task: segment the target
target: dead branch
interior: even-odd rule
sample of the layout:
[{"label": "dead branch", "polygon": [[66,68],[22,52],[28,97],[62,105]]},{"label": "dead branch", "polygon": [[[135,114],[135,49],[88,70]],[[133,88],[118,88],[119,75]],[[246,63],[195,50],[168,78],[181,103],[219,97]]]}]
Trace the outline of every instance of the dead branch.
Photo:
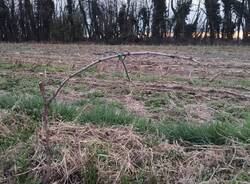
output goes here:
[{"label": "dead branch", "polygon": [[127,68],[124,62],[124,61],[126,58],[126,56],[123,56],[125,57],[119,60],[122,62],[122,63],[126,73],[128,80],[131,82],[130,76],[129,76]]},{"label": "dead branch", "polygon": [[[53,96],[47,97],[46,94],[46,85],[44,81],[40,82],[39,85],[41,94],[43,98],[44,104],[42,118],[43,116],[43,127],[45,139],[45,148],[47,156],[47,161],[49,166],[51,163],[51,155],[49,135],[49,131],[48,114],[49,106],[51,103],[57,96],[67,82],[72,78],[94,66],[102,62],[107,61],[111,59],[117,58],[121,61],[129,81],[131,81],[127,68],[124,61],[125,60],[127,56],[138,56],[143,55],[160,56],[172,58],[174,58],[186,60],[190,60],[194,62],[199,64],[199,62],[194,59],[190,57],[186,57],[168,54],[157,52],[127,52],[123,53],[118,53],[98,60],[86,66],[75,72],[62,81],[58,88],[55,91],[52,95]],[[49,171],[48,169],[46,175],[48,175]],[[49,178],[45,178],[45,182],[47,179]]]},{"label": "dead branch", "polygon": [[50,98],[49,97],[48,103],[49,105],[58,94],[66,83],[72,78],[85,71],[93,66],[98,64],[99,63],[123,56],[124,58],[122,61],[122,62],[128,78],[130,82],[130,78],[128,74],[126,66],[124,63],[125,58],[128,56],[137,56],[146,55],[157,56],[161,56],[171,58],[181,59],[185,60],[189,60],[194,62],[198,64],[200,64],[199,62],[191,57],[187,57],[175,55],[168,54],[157,52],[152,52],[146,51],[148,52],[128,52],[112,55],[98,60],[84,67],[72,74],[64,80],[62,82],[58,88]]}]

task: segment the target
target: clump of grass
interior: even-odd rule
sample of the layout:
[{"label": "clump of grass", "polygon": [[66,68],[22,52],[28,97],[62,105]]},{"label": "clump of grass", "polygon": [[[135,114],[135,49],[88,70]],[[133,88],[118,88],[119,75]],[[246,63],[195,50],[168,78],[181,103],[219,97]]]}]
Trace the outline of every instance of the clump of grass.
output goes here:
[{"label": "clump of grass", "polygon": [[11,109],[17,112],[24,112],[28,115],[33,119],[39,121],[41,118],[41,114],[43,105],[43,101],[41,97],[37,96],[29,95],[24,96],[18,97],[18,99],[15,104]]},{"label": "clump of grass", "polygon": [[90,98],[100,98],[105,96],[105,93],[103,91],[99,90],[97,91],[95,91],[87,94],[87,97]]},{"label": "clump of grass", "polygon": [[32,64],[19,62],[11,63],[13,62],[4,61],[0,63],[0,69],[5,70],[21,70],[26,69],[32,66]]},{"label": "clump of grass", "polygon": [[4,77],[5,81],[4,79],[1,84],[0,90],[5,90],[9,92],[11,92],[17,94],[19,93],[20,94],[26,93],[31,94],[38,94],[39,92],[38,84],[39,82],[39,78],[35,77],[30,77],[22,76],[24,77],[12,78]]},{"label": "clump of grass", "polygon": [[250,106],[247,105],[243,106],[238,106],[234,103],[236,102],[228,101],[227,102],[220,100],[216,100],[218,101],[214,101],[210,102],[209,106],[216,110],[214,117],[215,120],[224,122],[227,121],[234,123],[237,122],[237,123],[241,123],[245,120],[248,119],[250,111]]},{"label": "clump of grass", "polygon": [[170,98],[169,97],[167,93],[155,93],[151,94],[139,93],[134,93],[134,97],[135,99],[140,101],[144,101],[146,107],[152,108],[153,109],[161,107],[167,104],[168,103]]},{"label": "clump of grass", "polygon": [[162,81],[160,80],[169,81],[173,81],[181,83],[188,83],[189,81],[189,79],[183,77],[178,75],[170,75],[166,76],[157,74],[145,74],[140,73],[136,74],[131,77],[141,81],[147,82]]},{"label": "clump of grass", "polygon": [[[16,112],[18,113],[22,112],[29,116],[34,120],[39,121],[41,121],[42,116],[43,100],[40,96],[30,95],[17,96],[15,95],[8,94],[6,95],[0,96],[0,108],[5,109],[11,109]],[[50,117],[53,117],[60,120],[67,121],[73,121],[73,120],[77,115],[78,111],[76,106],[70,104],[59,102],[53,102],[50,107]]]},{"label": "clump of grass", "polygon": [[169,75],[169,77],[168,75],[166,79],[169,81],[173,81],[181,83],[188,83],[190,80],[187,78],[181,77],[183,76],[175,75]]},{"label": "clump of grass", "polygon": [[153,94],[149,96],[145,97],[147,98],[144,97],[145,105],[147,107],[149,107],[153,109],[158,108],[159,108],[168,104],[169,100],[170,99],[168,95],[166,94],[154,93],[156,94]]},{"label": "clump of grass", "polygon": [[83,84],[76,84],[78,85],[74,85],[73,88],[75,91],[84,92],[82,91],[87,91],[88,87],[87,85]]},{"label": "clump of grass", "polygon": [[76,118],[78,114],[78,110],[76,106],[70,104],[59,102],[54,102],[56,103],[52,103],[50,107],[51,112],[53,117],[60,120],[67,121],[72,121]]},{"label": "clump of grass", "polygon": [[[215,144],[219,145],[226,144],[231,140],[239,141],[240,142],[249,143],[250,139],[250,121],[248,120],[242,125],[238,125],[233,123],[227,122],[214,122],[206,124],[198,125],[186,122],[185,123],[171,122],[163,122],[159,124],[155,125],[150,125],[152,126],[151,131],[160,135],[164,135],[168,139],[172,141],[181,140],[188,141],[195,144]],[[148,124],[147,127],[151,127]]]},{"label": "clump of grass", "polygon": [[162,76],[158,75],[150,75],[140,74],[136,74],[138,75],[134,75],[133,78],[134,78],[141,81],[147,82],[151,82],[158,81],[162,79]]},{"label": "clump of grass", "polygon": [[15,104],[18,98],[14,95],[11,95],[8,94],[4,95],[0,95],[0,108],[3,109],[8,109],[12,108]]},{"label": "clump of grass", "polygon": [[18,80],[16,79],[8,78],[5,76],[0,76],[2,77],[1,82],[1,84],[0,89],[2,90],[6,90],[10,91],[11,90],[18,84]]},{"label": "clump of grass", "polygon": [[7,69],[11,69],[11,68],[13,64],[11,63],[5,62],[7,61],[2,60],[2,58],[0,58],[0,62],[1,60],[0,65],[0,69],[2,70]]},{"label": "clump of grass", "polygon": [[110,104],[106,103],[108,104],[100,104],[96,106],[91,107],[89,110],[82,112],[76,120],[78,122],[82,123],[86,123],[91,122],[95,124],[101,124],[118,125],[122,125],[131,124],[139,120],[139,118],[134,115],[130,113],[129,113],[123,109],[117,108],[117,106]]}]

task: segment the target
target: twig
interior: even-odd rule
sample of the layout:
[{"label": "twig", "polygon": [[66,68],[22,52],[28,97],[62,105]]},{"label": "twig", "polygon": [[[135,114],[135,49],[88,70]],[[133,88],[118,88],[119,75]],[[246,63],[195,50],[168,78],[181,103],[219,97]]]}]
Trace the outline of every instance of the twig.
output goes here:
[{"label": "twig", "polygon": [[131,82],[130,76],[129,76],[127,68],[124,62],[124,61],[126,58],[126,56],[124,56],[124,58],[120,60],[122,63],[126,73],[128,80]]}]

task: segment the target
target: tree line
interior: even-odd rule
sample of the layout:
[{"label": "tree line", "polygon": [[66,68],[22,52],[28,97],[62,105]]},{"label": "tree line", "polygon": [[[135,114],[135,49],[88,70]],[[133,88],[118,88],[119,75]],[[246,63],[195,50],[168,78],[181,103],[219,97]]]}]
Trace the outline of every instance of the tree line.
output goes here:
[{"label": "tree line", "polygon": [[22,41],[53,41],[72,42],[86,40],[112,42],[117,43],[127,41],[133,42],[146,41],[160,41],[164,40],[175,41],[201,41],[203,40],[213,42],[217,40],[243,40],[250,43],[250,0],[201,0],[197,1],[187,0],[0,0],[0,41],[11,41],[15,42]]}]

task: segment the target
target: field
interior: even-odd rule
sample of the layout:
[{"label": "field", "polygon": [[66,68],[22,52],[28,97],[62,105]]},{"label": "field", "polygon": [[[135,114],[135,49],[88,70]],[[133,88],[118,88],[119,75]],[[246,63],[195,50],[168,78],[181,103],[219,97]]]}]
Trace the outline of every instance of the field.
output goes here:
[{"label": "field", "polygon": [[[0,46],[0,183],[119,183],[123,184],[138,183],[178,183],[183,184],[204,183],[250,183],[250,46],[142,46],[130,45],[114,46],[87,44],[2,44]],[[46,143],[42,126],[42,112],[43,102],[38,85],[41,80],[46,81],[46,92],[50,96],[56,89],[62,80],[75,71],[98,59],[120,52],[134,52],[136,51],[153,51],[186,57],[195,58],[198,62],[176,58],[157,56],[128,56],[125,61],[132,82],[128,81],[122,65],[118,58],[103,62],[91,68],[70,80],[49,108],[49,138],[51,150],[51,160],[47,160]]]}]

